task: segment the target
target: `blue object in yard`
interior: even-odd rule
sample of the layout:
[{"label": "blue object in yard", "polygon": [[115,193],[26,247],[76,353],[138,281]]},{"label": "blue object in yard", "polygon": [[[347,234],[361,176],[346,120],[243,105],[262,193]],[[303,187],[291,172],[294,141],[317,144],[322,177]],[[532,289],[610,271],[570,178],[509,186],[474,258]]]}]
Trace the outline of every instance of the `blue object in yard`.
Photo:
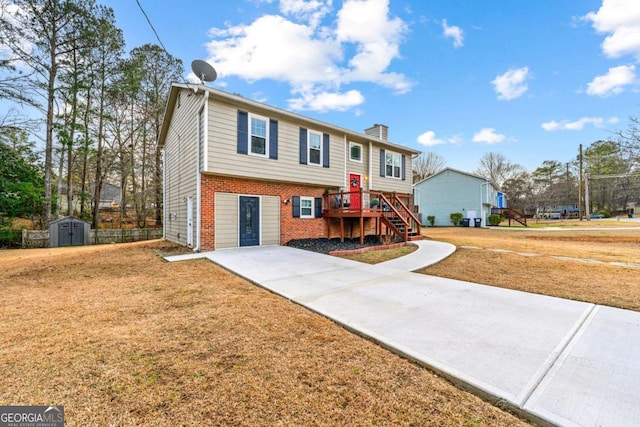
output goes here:
[{"label": "blue object in yard", "polygon": [[482,219],[480,218],[474,218],[474,223],[475,227],[481,227]]},{"label": "blue object in yard", "polygon": [[469,227],[470,225],[470,219],[468,218],[463,218],[462,221],[462,226],[465,227]]}]

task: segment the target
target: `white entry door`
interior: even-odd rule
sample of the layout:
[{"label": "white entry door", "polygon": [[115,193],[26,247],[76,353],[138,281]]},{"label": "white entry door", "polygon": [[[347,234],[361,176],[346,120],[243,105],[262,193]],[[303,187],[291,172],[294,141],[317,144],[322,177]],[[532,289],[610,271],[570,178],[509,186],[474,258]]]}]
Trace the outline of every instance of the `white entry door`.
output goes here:
[{"label": "white entry door", "polygon": [[193,247],[194,240],[193,237],[193,197],[187,197],[187,247]]},{"label": "white entry door", "polygon": [[468,210],[467,213],[467,218],[469,218],[471,227],[475,227],[475,219],[477,216],[477,211],[475,210]]}]

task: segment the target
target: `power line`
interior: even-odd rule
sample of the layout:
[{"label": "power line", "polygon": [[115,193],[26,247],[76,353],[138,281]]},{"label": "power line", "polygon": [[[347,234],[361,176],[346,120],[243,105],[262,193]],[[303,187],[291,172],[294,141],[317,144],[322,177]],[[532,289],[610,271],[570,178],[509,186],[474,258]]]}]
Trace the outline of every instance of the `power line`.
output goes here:
[{"label": "power line", "polygon": [[602,175],[587,175],[589,180],[590,179],[600,179],[617,178],[638,177],[640,177],[640,174],[634,173],[630,173],[632,174],[622,174]]},{"label": "power line", "polygon": [[[146,19],[150,27],[155,35],[157,40],[164,51],[171,56],[173,56],[166,48],[161,40],[159,35],[151,21],[149,17],[142,6],[139,0],[135,0],[139,8]],[[189,82],[184,78],[184,75],[181,75],[182,80],[184,84],[188,86]]]},{"label": "power line", "polygon": [[168,51],[162,42],[157,31],[156,30],[147,14],[141,5],[139,0],[135,0],[139,8],[143,14],[151,28],[155,35],[160,45],[163,49],[165,52],[170,53]]}]

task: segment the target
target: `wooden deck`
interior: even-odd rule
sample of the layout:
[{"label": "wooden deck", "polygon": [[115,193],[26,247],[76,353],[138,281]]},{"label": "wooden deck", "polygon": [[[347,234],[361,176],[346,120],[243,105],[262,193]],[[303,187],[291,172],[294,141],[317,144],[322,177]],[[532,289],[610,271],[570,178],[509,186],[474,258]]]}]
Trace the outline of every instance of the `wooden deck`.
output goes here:
[{"label": "wooden deck", "polygon": [[375,233],[382,242],[384,236],[397,236],[403,241],[417,240],[422,238],[420,234],[420,223],[418,219],[408,206],[413,206],[412,196],[408,194],[386,193],[375,191],[365,191],[361,189],[356,192],[345,192],[325,193],[323,203],[323,217],[327,219],[327,228],[329,233],[330,219],[338,218],[340,227],[340,239],[344,242],[345,232],[345,219],[352,221],[357,218],[360,232],[360,242],[364,243],[365,229],[365,220],[372,219],[375,223]]}]

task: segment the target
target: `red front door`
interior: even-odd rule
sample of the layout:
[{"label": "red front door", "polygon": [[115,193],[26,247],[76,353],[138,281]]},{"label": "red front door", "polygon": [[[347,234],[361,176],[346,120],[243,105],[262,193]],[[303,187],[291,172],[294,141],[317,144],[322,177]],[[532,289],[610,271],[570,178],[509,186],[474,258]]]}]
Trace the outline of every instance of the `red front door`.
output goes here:
[{"label": "red front door", "polygon": [[358,174],[350,174],[349,177],[350,204],[350,209],[360,209],[361,203],[360,194],[361,180],[361,176]]}]

